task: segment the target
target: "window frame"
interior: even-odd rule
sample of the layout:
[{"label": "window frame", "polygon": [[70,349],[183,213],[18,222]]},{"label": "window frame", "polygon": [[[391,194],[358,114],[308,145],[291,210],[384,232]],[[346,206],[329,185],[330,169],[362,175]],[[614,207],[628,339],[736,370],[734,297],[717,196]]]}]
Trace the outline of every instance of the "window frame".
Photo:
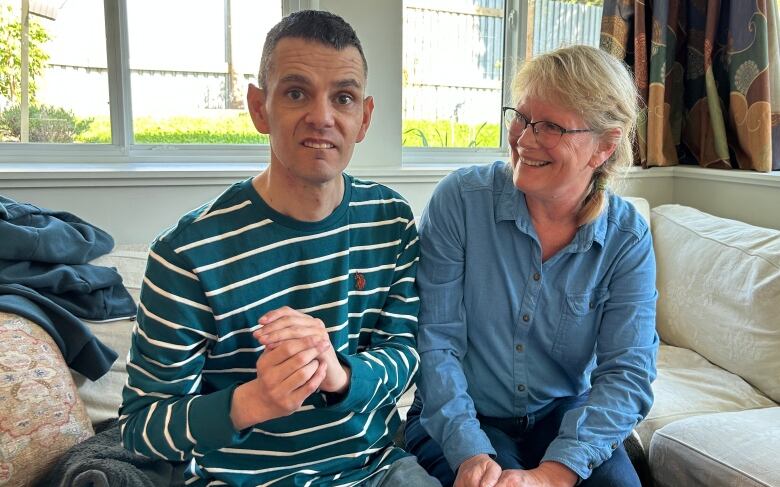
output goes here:
[{"label": "window frame", "polygon": [[[127,0],[103,0],[106,37],[106,48],[112,141],[108,144],[9,143],[0,145],[0,171],[4,168],[12,170],[31,164],[83,171],[95,166],[99,172],[110,171],[114,168],[119,172],[141,168],[146,171],[158,164],[161,172],[169,165],[184,167],[189,164],[192,170],[212,170],[219,165],[234,163],[240,167],[263,167],[270,159],[270,146],[257,144],[238,145],[216,144],[138,144],[133,141],[133,122],[130,80]],[[506,141],[506,129],[499,123],[501,130],[501,147],[494,148],[404,148],[399,138],[397,150],[391,150],[389,160],[375,161],[355,161],[350,166],[353,170],[379,170],[384,173],[406,169],[417,171],[431,169],[438,171],[469,164],[479,164],[507,158],[509,151]],[[528,14],[528,0],[505,0],[504,47],[502,74],[503,100],[508,99],[512,72],[525,51],[526,23],[522,21]],[[351,2],[336,3],[332,0],[281,0],[283,16],[298,10],[337,7]],[[401,90],[387,92],[380,88],[377,98],[384,104],[401,104]],[[372,134],[388,141],[389,133],[381,133],[389,122],[401,124],[400,119],[371,124],[381,132]],[[392,3],[402,17],[403,2],[399,0]],[[347,17],[349,12],[331,8],[335,12]],[[397,48],[401,49],[403,39],[398,39]],[[396,92],[398,100],[393,99]]]},{"label": "window frame", "polygon": [[[496,148],[438,148],[402,147],[402,167],[415,168],[433,168],[486,163],[507,158],[510,151],[507,141],[506,130],[500,118],[500,105],[495,110],[499,116],[500,146]],[[528,18],[528,0],[505,0],[504,9],[504,18],[503,41],[504,45],[502,69],[502,105],[511,99],[511,87],[512,77],[517,66],[524,58],[526,50],[527,23],[520,20]]]}]

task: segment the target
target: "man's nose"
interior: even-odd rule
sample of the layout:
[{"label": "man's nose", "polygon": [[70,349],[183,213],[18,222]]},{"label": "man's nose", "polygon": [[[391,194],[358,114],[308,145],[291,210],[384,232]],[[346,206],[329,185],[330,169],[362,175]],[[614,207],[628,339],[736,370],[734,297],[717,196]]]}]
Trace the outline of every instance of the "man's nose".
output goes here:
[{"label": "man's nose", "polygon": [[310,105],[309,110],[306,116],[306,122],[318,128],[331,127],[334,123],[334,108],[332,105],[331,100],[326,97],[317,97]]}]

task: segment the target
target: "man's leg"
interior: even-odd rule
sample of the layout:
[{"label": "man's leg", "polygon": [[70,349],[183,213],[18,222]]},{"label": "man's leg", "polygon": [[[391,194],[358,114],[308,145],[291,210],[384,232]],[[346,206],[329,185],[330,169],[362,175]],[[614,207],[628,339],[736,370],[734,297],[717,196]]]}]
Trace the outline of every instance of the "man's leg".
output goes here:
[{"label": "man's leg", "polygon": [[421,410],[421,401],[415,396],[415,400],[407,414],[404,435],[405,446],[404,449],[417,457],[417,461],[422,468],[438,480],[443,486],[447,487],[453,484],[455,479],[455,475],[445,458],[438,443],[432,439],[420,424],[419,417]]},{"label": "man's leg", "polygon": [[365,487],[441,487],[441,483],[435,478],[431,476],[419,465],[414,457],[405,457],[393,463],[387,471],[368,480],[362,485]]}]

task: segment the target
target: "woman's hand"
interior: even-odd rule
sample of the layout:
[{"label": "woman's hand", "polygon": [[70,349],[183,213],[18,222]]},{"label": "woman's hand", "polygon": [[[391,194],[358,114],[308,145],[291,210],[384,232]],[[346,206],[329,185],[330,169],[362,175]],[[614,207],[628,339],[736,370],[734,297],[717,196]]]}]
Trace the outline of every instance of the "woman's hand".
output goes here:
[{"label": "woman's hand", "polygon": [[471,457],[462,463],[458,469],[456,479],[453,487],[494,487],[501,476],[501,468],[488,454],[480,454]]},{"label": "woman's hand", "polygon": [[574,472],[567,467],[557,462],[548,461],[542,463],[539,467],[529,470],[507,470],[503,471],[495,487],[573,487],[576,483],[578,477]]}]

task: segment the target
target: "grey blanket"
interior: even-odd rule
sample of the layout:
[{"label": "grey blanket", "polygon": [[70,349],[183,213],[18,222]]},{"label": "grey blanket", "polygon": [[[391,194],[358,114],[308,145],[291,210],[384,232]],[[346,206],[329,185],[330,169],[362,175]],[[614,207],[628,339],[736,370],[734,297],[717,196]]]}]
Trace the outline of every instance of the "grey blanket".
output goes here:
[{"label": "grey blanket", "polygon": [[179,486],[183,485],[183,475],[187,463],[172,463],[161,460],[155,460],[135,455],[124,449],[120,442],[119,423],[115,419],[101,425],[100,432],[91,438],[73,447],[63,454],[57,463],[38,485],[45,487],[136,487]]}]

